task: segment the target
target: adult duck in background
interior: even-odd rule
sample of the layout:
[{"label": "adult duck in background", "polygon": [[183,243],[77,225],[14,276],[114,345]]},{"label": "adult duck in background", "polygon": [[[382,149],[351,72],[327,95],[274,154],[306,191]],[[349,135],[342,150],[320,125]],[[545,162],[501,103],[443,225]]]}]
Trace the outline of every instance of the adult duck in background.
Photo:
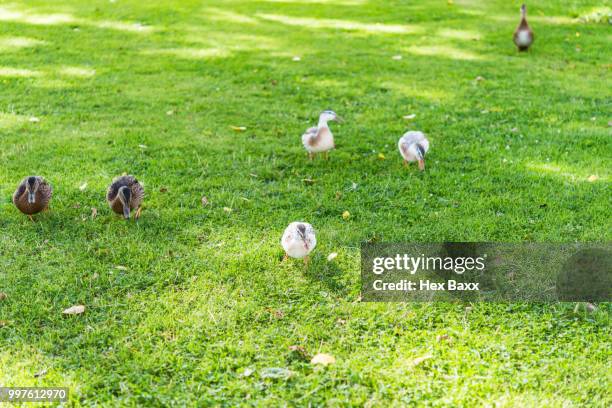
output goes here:
[{"label": "adult duck in background", "polygon": [[420,170],[423,171],[425,168],[425,155],[429,149],[429,142],[423,132],[417,131],[408,131],[399,139],[398,144],[399,151],[404,161],[404,166],[408,166],[409,162],[417,161]]},{"label": "adult duck in background", "polygon": [[310,160],[314,160],[314,154],[323,152],[326,159],[327,159],[329,150],[335,148],[334,137],[328,125],[328,121],[333,121],[342,122],[342,120],[334,111],[326,110],[320,114],[318,126],[309,128],[302,136],[302,142],[309,155]]},{"label": "adult duck in background", "polygon": [[45,179],[39,176],[28,176],[22,180],[13,196],[13,202],[18,209],[29,217],[33,221],[32,215],[38,213],[47,209],[52,196],[52,187]]},{"label": "adult duck in background", "polygon": [[107,200],[111,208],[115,213],[123,215],[124,219],[130,219],[131,211],[136,210],[135,219],[139,218],[141,210],[140,206],[144,197],[144,189],[135,177],[130,175],[126,175],[115,178],[109,187],[107,193]]},{"label": "adult duck in background", "polygon": [[526,17],[526,6],[524,3],[521,7],[521,19],[519,24],[514,33],[513,39],[515,44],[520,52],[527,51],[532,44],[534,40],[534,36],[533,32],[527,22]]}]

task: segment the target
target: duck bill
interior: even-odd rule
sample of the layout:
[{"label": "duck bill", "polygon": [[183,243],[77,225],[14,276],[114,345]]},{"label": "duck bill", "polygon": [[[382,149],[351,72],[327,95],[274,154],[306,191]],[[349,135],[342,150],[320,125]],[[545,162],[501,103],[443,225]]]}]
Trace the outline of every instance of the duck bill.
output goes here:
[{"label": "duck bill", "polygon": [[418,163],[419,170],[423,171],[425,168],[425,163],[424,159],[420,159],[419,158]]},{"label": "duck bill", "polygon": [[35,202],[35,193],[31,192],[28,192],[28,203],[30,204],[34,204]]},{"label": "duck bill", "polygon": [[129,206],[124,204],[123,207],[123,215],[126,220],[130,218],[130,210]]}]

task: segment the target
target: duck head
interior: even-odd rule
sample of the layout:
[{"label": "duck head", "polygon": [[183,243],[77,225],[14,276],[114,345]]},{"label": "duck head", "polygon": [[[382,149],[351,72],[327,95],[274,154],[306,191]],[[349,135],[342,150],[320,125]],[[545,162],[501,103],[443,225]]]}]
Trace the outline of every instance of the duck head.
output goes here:
[{"label": "duck head", "polygon": [[36,194],[40,186],[40,180],[36,177],[31,176],[27,178],[26,185],[26,191],[29,205],[30,204],[34,204],[36,200]]},{"label": "duck head", "polygon": [[329,121],[343,122],[343,119],[337,115],[334,111],[330,110],[326,110],[321,113],[319,118],[319,122],[322,123],[326,123]]},{"label": "duck head", "polygon": [[130,217],[130,207],[131,191],[128,186],[123,186],[119,189],[118,194],[118,198],[121,203],[123,207],[123,214],[125,219],[129,219]]}]

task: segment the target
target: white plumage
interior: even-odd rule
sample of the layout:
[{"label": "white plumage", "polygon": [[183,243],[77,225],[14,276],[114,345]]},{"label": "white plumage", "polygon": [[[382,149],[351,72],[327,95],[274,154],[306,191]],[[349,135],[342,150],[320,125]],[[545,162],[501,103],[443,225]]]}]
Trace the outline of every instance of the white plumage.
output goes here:
[{"label": "white plumage", "polygon": [[316,238],[314,229],[311,224],[304,222],[292,222],[285,230],[281,240],[281,244],[287,256],[300,259],[308,256],[316,246]]},{"label": "white plumage", "polygon": [[424,157],[429,149],[429,142],[423,132],[417,131],[408,131],[399,139],[398,144],[399,151],[405,162],[412,162],[416,161],[419,162],[419,167],[422,171],[424,168]]},{"label": "white plumage", "polygon": [[317,153],[329,151],[335,147],[333,135],[326,122],[323,127],[313,127],[308,129],[302,136],[302,144],[309,153]]},{"label": "white plumage", "polygon": [[315,153],[327,152],[335,148],[334,137],[329,127],[328,122],[331,121],[341,121],[341,120],[334,111],[325,111],[320,114],[318,125],[307,129],[301,138],[303,146],[307,151],[311,159]]}]

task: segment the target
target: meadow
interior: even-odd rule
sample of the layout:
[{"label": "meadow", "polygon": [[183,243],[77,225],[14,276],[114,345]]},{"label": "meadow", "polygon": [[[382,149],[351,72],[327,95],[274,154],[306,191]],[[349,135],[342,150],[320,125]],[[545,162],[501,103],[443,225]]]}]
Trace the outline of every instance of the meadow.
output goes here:
[{"label": "meadow", "polygon": [[[359,249],[362,242],[439,242],[448,241],[610,242],[611,100],[611,34],[603,1],[547,0],[528,5],[528,19],[536,35],[531,51],[518,54],[511,39],[519,18],[520,2],[455,0],[399,1],[352,0],[68,1],[35,1],[0,3],[0,293],[0,384],[7,386],[68,386],[72,392],[67,406],[407,406],[612,406],[610,359],[610,304],[601,304],[591,313],[570,303],[369,303],[360,301]],[[104,194],[114,176],[131,173],[143,183],[146,193],[141,219],[127,223],[109,210]],[[44,176],[55,188],[50,210],[29,221],[10,201],[17,184],[30,173]],[[326,160],[309,161],[299,138],[324,109],[334,109],[345,122],[331,124],[337,147]],[[317,230],[318,245],[307,268],[298,260],[282,262],[281,234],[289,221],[309,221]],[[407,130],[424,130],[431,142],[425,172],[403,168],[396,141]],[[309,355],[330,353],[337,361],[327,366],[310,364]],[[62,310],[82,303],[86,313],[65,317]]]}]

